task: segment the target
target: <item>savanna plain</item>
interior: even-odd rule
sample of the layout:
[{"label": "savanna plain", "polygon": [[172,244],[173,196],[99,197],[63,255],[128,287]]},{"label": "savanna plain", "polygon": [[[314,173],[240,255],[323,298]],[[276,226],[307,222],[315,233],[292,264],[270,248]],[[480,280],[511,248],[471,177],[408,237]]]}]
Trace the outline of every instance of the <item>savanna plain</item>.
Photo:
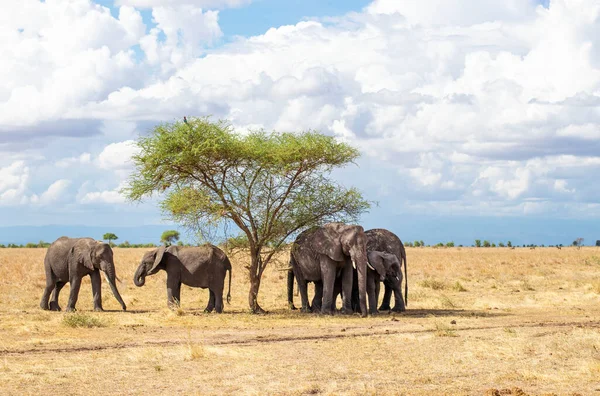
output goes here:
[{"label": "savanna plain", "polygon": [[[496,395],[600,395],[600,247],[573,248],[407,248],[410,292],[407,313],[385,314],[364,319],[354,316],[305,314],[288,310],[286,294],[287,252],[283,252],[276,263],[272,263],[264,274],[258,301],[269,314],[255,315],[248,313],[248,255],[241,251],[230,255],[233,266],[232,299],[222,315],[202,312],[208,301],[208,290],[182,287],[180,310],[169,310],[166,305],[165,272],[147,278],[145,287],[134,287],[132,277],[145,249],[114,249],[120,291],[129,309],[122,313],[104,278],[102,286],[104,312],[93,312],[90,281],[85,279],[81,288],[76,313],[41,311],[39,302],[45,282],[43,260],[46,249],[0,249],[0,395],[45,394],[246,394],[299,395],[303,394]],[[68,284],[61,293],[60,305],[65,308],[69,290]]]}]

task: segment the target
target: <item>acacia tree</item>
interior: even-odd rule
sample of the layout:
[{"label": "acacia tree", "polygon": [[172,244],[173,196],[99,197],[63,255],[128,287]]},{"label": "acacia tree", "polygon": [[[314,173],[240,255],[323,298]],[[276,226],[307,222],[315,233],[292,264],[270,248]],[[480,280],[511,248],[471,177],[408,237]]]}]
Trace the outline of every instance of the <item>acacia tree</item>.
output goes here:
[{"label": "acacia tree", "polygon": [[167,230],[162,233],[161,238],[161,242],[165,243],[166,245],[170,245],[179,240],[180,236],[179,232],[175,230]]},{"label": "acacia tree", "polygon": [[310,131],[295,134],[291,133],[268,132],[261,130],[238,134],[227,121],[212,122],[207,118],[188,118],[187,123],[177,122],[157,125],[149,134],[138,138],[139,154],[133,156],[135,170],[123,191],[130,200],[138,201],[157,193],[163,194],[160,206],[171,219],[203,235],[232,223],[248,238],[251,263],[248,267],[250,280],[249,305],[252,312],[264,312],[257,301],[262,274],[276,252],[280,250],[285,241],[302,230],[333,221],[354,222],[370,205],[355,188],[344,188],[329,177],[332,169],[353,163],[360,155],[358,150],[329,136]]},{"label": "acacia tree", "polygon": [[106,240],[108,240],[109,245],[111,245],[111,241],[116,240],[119,238],[113,233],[106,233],[103,235],[103,239]]}]

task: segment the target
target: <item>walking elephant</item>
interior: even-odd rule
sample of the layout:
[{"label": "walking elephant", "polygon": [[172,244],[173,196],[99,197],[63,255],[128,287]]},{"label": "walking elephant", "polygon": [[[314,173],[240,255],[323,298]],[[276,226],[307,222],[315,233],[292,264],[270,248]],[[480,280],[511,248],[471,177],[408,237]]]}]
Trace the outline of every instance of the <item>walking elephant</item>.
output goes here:
[{"label": "walking elephant", "polygon": [[384,296],[379,310],[390,310],[391,293],[394,292],[395,306],[391,311],[398,312],[406,311],[405,304],[407,304],[408,292],[407,266],[406,253],[405,248],[401,240],[395,234],[388,230],[384,229],[371,229],[365,232],[367,239],[367,251],[377,251],[386,252],[395,255],[400,262],[404,261],[404,269],[405,295],[403,301],[402,294],[402,273],[397,277],[388,275],[384,281]]},{"label": "walking elephant", "polygon": [[134,275],[134,284],[139,287],[145,285],[145,277],[156,273],[161,270],[167,271],[167,303],[169,307],[179,306],[181,284],[193,287],[209,288],[209,302],[204,312],[211,312],[215,309],[217,313],[223,312],[223,296],[225,277],[228,270],[229,274],[229,288],[227,296],[227,303],[230,303],[231,275],[232,269],[231,264],[226,254],[216,246],[208,244],[200,247],[187,247],[171,246],[167,248],[163,246],[145,253]]},{"label": "walking elephant", "polygon": [[[39,306],[45,310],[61,311],[58,302],[60,292],[66,283],[70,282],[70,293],[66,311],[74,311],[83,276],[90,275],[91,281],[94,307],[94,311],[103,311],[101,293],[101,283],[100,270],[105,273],[105,277],[109,283],[113,294],[125,312],[126,306],[121,297],[115,284],[116,276],[112,249],[108,244],[89,238],[69,238],[63,236],[52,243],[46,253],[44,261],[46,280],[46,286]],[[53,292],[52,301],[48,302],[52,291]]]},{"label": "walking elephant", "polygon": [[357,268],[357,282],[360,308],[362,317],[367,316],[366,303],[366,271],[367,267],[366,238],[363,227],[356,225],[348,225],[341,223],[328,223],[321,227],[302,232],[296,239],[292,247],[290,255],[290,264],[298,283],[302,301],[302,310],[305,312],[309,310],[307,289],[307,281],[315,282],[322,281],[323,293],[321,312],[325,314],[330,314],[334,311],[333,298],[334,286],[336,277],[341,276],[343,295],[343,313],[352,313],[351,302],[351,293],[353,281],[353,267]]}]

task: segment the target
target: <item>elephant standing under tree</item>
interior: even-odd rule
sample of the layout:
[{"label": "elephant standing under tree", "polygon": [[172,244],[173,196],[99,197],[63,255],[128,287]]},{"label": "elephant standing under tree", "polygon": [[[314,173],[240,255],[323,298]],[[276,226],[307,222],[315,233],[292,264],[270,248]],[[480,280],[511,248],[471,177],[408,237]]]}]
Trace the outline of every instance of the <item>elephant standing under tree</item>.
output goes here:
[{"label": "elephant standing under tree", "polygon": [[134,275],[134,284],[139,287],[144,285],[146,276],[156,274],[160,269],[167,272],[167,302],[169,307],[179,306],[181,284],[192,287],[209,288],[209,301],[205,311],[210,312],[215,309],[217,313],[223,312],[223,295],[226,272],[229,271],[229,288],[227,296],[227,303],[230,303],[231,275],[231,264],[226,254],[216,246],[208,244],[200,247],[194,247],[164,246],[145,253]]},{"label": "elephant standing under tree", "polygon": [[[91,281],[94,307],[94,311],[102,311],[101,284],[100,270],[103,271],[114,295],[124,311],[126,307],[115,285],[116,275],[112,249],[108,244],[89,238],[69,238],[63,236],[51,244],[46,253],[44,261],[46,280],[46,286],[40,304],[41,309],[60,311],[58,301],[60,291],[68,281],[71,289],[66,311],[74,311],[83,276],[90,275]],[[49,302],[50,295],[53,290],[52,301]]]},{"label": "elephant standing under tree", "polygon": [[[401,265],[396,256],[387,252],[371,251],[367,251],[368,262],[367,267],[367,285],[366,289],[368,298],[368,305],[369,313],[373,315],[378,313],[377,305],[380,288],[380,282],[386,279],[394,279],[395,283],[402,283],[402,276]],[[357,277],[357,272],[355,268],[353,271],[353,284],[351,298],[351,306],[353,311],[361,313],[359,303]],[[321,304],[323,292],[322,282],[315,282],[315,293],[310,307],[313,312],[321,309]],[[291,269],[288,273],[288,304],[291,309],[295,309],[293,302],[293,289],[294,275]],[[335,302],[342,291],[342,285],[341,278],[337,277],[335,283],[333,301]]]},{"label": "elephant standing under tree", "polygon": [[334,309],[333,298],[335,280],[338,275],[342,277],[343,301],[342,313],[352,313],[351,300],[351,294],[353,282],[353,267],[357,268],[357,274],[359,301],[362,317],[367,316],[366,301],[367,262],[366,243],[366,238],[363,227],[356,225],[348,225],[341,223],[328,223],[321,227],[302,232],[296,239],[292,247],[290,255],[290,263],[298,283],[302,301],[302,309],[305,313],[309,309],[307,289],[307,281],[315,282],[322,281],[323,293],[321,312],[325,314],[332,314]]},{"label": "elephant standing under tree", "polygon": [[367,239],[367,251],[377,251],[386,252],[395,255],[400,262],[404,261],[404,270],[405,292],[404,301],[402,297],[402,274],[398,277],[390,276],[386,276],[384,283],[385,288],[382,303],[378,310],[386,311],[390,310],[391,293],[394,292],[395,306],[391,311],[398,312],[406,311],[405,304],[407,304],[408,293],[407,264],[405,247],[400,239],[395,234],[388,230],[384,229],[371,229],[365,232]]}]

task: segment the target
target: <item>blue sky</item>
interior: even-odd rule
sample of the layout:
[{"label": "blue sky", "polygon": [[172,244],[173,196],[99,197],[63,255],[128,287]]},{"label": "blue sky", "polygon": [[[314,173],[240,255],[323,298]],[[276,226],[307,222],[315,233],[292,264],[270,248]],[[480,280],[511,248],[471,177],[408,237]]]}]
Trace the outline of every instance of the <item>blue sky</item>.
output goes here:
[{"label": "blue sky", "polygon": [[[164,223],[155,201],[131,206],[118,192],[132,170],[129,158],[136,150],[133,140],[157,123],[192,115],[228,118],[237,129],[258,128],[295,131],[313,128],[358,146],[363,154],[357,165],[334,173],[339,182],[357,187],[377,206],[361,220],[366,227],[389,227],[404,240],[449,241],[470,245],[475,238],[522,243],[568,244],[578,236],[593,244],[596,238],[600,188],[593,177],[600,171],[600,61],[598,2],[495,0],[422,0],[327,1],[227,0],[183,0],[174,5],[168,0],[101,0],[89,3],[19,2],[3,5],[0,52],[5,54],[0,76],[0,227],[48,225],[59,235],[62,226],[127,227],[129,240],[144,227]],[[10,242],[10,231],[0,234],[0,243]]]}]

